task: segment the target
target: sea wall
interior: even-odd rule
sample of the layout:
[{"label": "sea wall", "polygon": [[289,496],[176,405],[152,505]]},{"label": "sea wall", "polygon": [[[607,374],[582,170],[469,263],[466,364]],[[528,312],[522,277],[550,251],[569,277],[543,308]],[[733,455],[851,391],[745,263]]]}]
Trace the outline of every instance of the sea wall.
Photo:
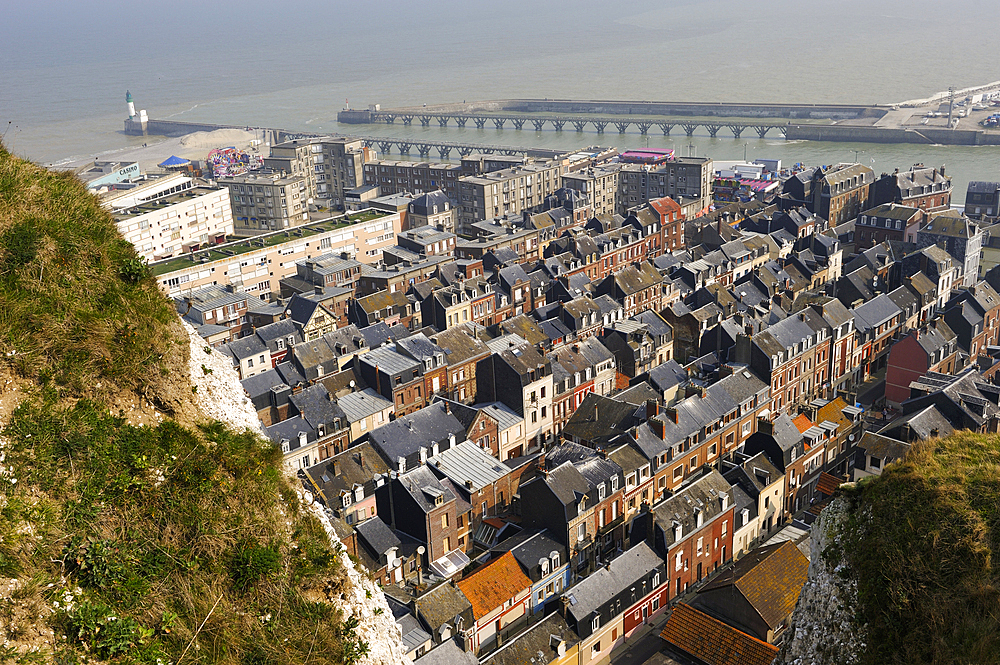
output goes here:
[{"label": "sea wall", "polygon": [[979,130],[968,130],[924,127],[916,128],[898,128],[840,125],[810,125],[788,124],[786,138],[790,140],[805,140],[839,142],[908,143],[954,145],[1000,145],[1000,133],[986,132]]}]

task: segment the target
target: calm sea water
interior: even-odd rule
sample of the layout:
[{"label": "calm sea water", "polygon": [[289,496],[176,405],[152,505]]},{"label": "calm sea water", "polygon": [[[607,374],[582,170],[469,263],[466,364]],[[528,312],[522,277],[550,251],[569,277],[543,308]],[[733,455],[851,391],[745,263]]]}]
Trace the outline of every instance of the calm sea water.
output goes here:
[{"label": "calm sea water", "polygon": [[[0,133],[10,149],[43,163],[94,156],[143,141],[122,135],[126,88],[151,117],[278,127],[308,131],[379,134],[571,149],[596,144],[635,148],[648,143],[635,129],[628,134],[571,131],[339,125],[335,116],[348,99],[352,108],[380,102],[384,107],[491,98],[534,97],[718,101],[888,103],[1000,79],[1000,41],[986,38],[980,26],[1000,23],[1000,3],[973,0],[890,2],[882,0],[838,0],[828,3],[662,0],[543,2],[308,2],[152,3],[42,0],[5,7],[0,22]],[[882,172],[915,164],[946,165],[961,192],[969,179],[1000,179],[1000,148],[786,142],[778,137],[665,137],[651,131],[648,145],[723,159],[767,157],[816,165],[858,159]]]}]

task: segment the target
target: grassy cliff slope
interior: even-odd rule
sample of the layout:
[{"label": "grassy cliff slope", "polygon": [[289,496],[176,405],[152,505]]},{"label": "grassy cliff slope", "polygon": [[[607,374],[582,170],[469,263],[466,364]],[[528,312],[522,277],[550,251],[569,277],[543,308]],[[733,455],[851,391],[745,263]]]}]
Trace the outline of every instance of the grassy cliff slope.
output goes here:
[{"label": "grassy cliff slope", "polygon": [[[0,148],[0,357],[5,361],[1,400],[9,412],[0,435],[0,662],[245,663],[351,663],[367,648],[328,601],[343,589],[342,566],[321,525],[301,506],[281,470],[281,455],[251,432],[235,432],[198,416],[187,371],[187,343],[171,307],[108,215],[74,178],[48,172]],[[155,426],[136,425],[129,404],[152,403],[168,418]]]},{"label": "grassy cliff slope", "polygon": [[1000,437],[962,432],[946,438],[917,444],[905,462],[889,466],[881,477],[864,481],[844,492],[850,502],[849,517],[837,543],[824,552],[824,559],[847,564],[842,574],[857,581],[856,625],[863,626],[866,649],[860,662],[881,665],[895,663],[1000,663],[1000,485]]}]

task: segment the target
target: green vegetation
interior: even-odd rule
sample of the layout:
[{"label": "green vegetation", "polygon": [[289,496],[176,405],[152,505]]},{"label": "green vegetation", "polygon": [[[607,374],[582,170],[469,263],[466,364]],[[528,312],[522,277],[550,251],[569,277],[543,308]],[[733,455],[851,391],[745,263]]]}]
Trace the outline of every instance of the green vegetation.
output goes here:
[{"label": "green vegetation", "polygon": [[145,279],[145,267],[92,196],[72,176],[48,172],[28,162],[11,157],[0,145],[0,344],[20,375],[43,382],[49,380],[75,394],[92,393],[99,382],[107,395],[121,389],[145,388],[161,370],[173,338],[164,331],[175,316],[153,281]]},{"label": "green vegetation", "polygon": [[232,260],[235,256],[285,243],[300,240],[307,240],[312,236],[360,223],[374,220],[389,214],[384,211],[368,209],[360,212],[343,214],[316,222],[312,222],[285,231],[275,232],[211,248],[203,249],[193,253],[163,260],[152,265],[151,270],[156,277],[175,271],[199,265],[202,257],[210,262],[220,260]]},{"label": "green vegetation", "polygon": [[845,560],[849,569],[844,573],[858,582],[858,605],[856,621],[866,627],[867,650],[861,662],[881,665],[895,663],[1000,663],[1000,574],[995,563],[1000,559],[1000,437],[962,432],[948,438],[918,443],[905,462],[888,467],[881,477],[867,480],[847,492],[851,502],[850,520],[841,540],[839,552],[825,553]]},{"label": "green vegetation", "polygon": [[[0,662],[47,663],[354,663],[368,648],[356,632],[357,622],[345,618],[328,602],[346,583],[340,560],[319,521],[302,506],[283,473],[281,453],[251,432],[236,432],[183,413],[154,427],[128,424],[127,405],[145,398],[166,406],[192,399],[185,344],[176,333],[176,315],[131,247],[117,236],[112,220],[73,178],[49,173],[0,149],[0,342],[5,348],[7,379],[19,385],[19,404],[4,423],[0,442]],[[15,393],[4,391],[7,408]]]}]

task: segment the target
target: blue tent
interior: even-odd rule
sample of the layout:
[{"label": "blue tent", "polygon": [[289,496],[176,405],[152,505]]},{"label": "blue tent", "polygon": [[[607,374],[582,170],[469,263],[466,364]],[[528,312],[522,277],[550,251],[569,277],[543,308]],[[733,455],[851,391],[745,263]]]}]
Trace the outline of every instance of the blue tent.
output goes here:
[{"label": "blue tent", "polygon": [[168,168],[173,167],[185,166],[190,164],[190,160],[184,159],[176,156],[172,156],[161,163],[157,166]]}]

